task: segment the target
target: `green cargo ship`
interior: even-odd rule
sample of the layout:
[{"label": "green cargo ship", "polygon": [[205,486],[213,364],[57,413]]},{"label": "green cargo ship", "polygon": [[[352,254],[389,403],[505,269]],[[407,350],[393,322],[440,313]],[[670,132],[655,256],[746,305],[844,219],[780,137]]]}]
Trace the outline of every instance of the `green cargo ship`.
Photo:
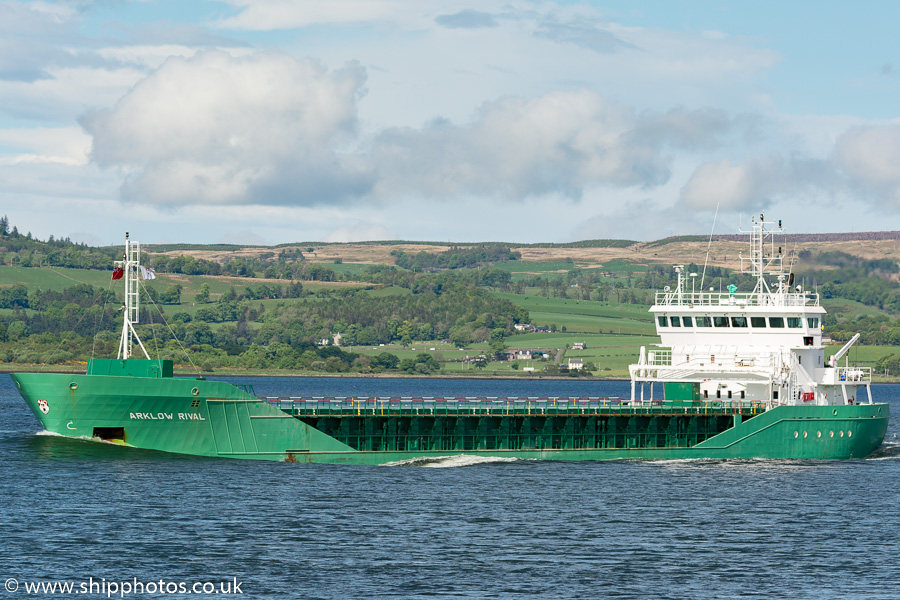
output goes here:
[{"label": "green cargo ship", "polygon": [[[193,455],[318,463],[376,464],[459,455],[556,460],[788,458],[793,459],[846,459],[866,457],[881,445],[888,425],[888,404],[872,402],[870,369],[838,364],[858,335],[826,363],[819,319],[824,313],[817,296],[793,287],[791,278],[780,272],[781,261],[761,216],[751,232],[750,271],[758,276],[756,290],[746,293],[687,292],[682,268],[678,267],[678,288],[659,293],[652,309],[662,344],[651,350],[641,348],[638,362],[631,367],[631,398],[259,398],[251,388],[200,378],[173,377],[172,361],[150,359],[134,330],[141,273],[139,244],[126,238],[125,258],[116,265],[124,274],[126,303],[118,358],[89,360],[86,374],[17,373],[11,376],[23,397],[46,431],[65,436],[113,441],[127,446]],[[774,272],[779,282],[770,290],[763,276]],[[146,358],[132,357],[138,347]]]}]

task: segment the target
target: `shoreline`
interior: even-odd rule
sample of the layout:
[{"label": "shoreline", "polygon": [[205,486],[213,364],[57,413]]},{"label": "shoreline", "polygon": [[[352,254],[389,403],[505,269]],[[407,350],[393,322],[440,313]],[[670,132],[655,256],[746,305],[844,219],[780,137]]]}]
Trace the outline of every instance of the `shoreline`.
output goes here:
[{"label": "shoreline", "polygon": [[[288,377],[301,379],[306,378],[325,378],[390,379],[447,380],[456,379],[526,381],[530,380],[565,381],[629,381],[629,378],[616,376],[605,377],[596,375],[575,377],[552,375],[464,374],[454,374],[438,373],[431,375],[417,375],[397,373],[300,373],[273,371],[241,372],[228,370],[196,373],[184,370],[176,370],[174,377],[192,378],[223,377]],[[6,364],[0,367],[0,374],[25,373],[55,373],[62,374],[69,373],[82,375],[86,373],[85,369],[42,368],[33,364],[24,364],[12,365]],[[879,378],[872,380],[872,385],[887,384],[900,384],[900,378]]]},{"label": "shoreline", "polygon": [[[625,377],[580,376],[576,377],[553,375],[459,374],[438,373],[431,375],[416,375],[400,373],[303,373],[274,371],[242,372],[227,370],[198,373],[177,369],[173,377],[201,377],[206,378],[211,376],[230,377],[269,377],[322,378],[405,379],[443,379],[447,380],[456,379],[514,380],[551,380],[570,381],[574,380],[595,381],[630,381]],[[6,365],[0,366],[0,374],[25,373],[49,373],[64,374],[68,373],[82,375],[86,373],[86,369],[45,368],[32,364]]]}]

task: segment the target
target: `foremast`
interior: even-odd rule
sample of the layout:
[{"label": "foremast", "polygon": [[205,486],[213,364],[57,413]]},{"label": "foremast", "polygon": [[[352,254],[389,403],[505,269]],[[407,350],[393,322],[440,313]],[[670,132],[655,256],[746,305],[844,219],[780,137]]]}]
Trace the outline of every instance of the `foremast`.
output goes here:
[{"label": "foremast", "polygon": [[123,261],[115,261],[115,265],[124,271],[122,278],[125,286],[125,302],[123,306],[123,325],[117,357],[119,359],[129,359],[134,353],[135,342],[142,352],[145,358],[150,359],[149,355],[133,326],[139,322],[140,292],[139,288],[141,279],[140,250],[140,243],[136,241],[131,241],[127,231],[125,237],[125,249]]}]

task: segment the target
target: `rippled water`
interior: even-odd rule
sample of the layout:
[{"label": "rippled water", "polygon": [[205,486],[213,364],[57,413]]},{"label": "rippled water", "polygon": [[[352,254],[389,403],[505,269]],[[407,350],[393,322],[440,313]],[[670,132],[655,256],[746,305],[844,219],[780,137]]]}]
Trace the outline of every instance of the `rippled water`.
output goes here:
[{"label": "rippled water", "polygon": [[[240,581],[244,597],[306,599],[329,598],[900,598],[900,439],[900,386],[875,386],[876,398],[891,402],[894,415],[885,447],[869,459],[840,462],[743,460],[576,463],[449,458],[378,467],[312,465],[192,458],[43,435],[6,376],[0,376],[0,580],[18,579],[21,589],[4,597],[25,597],[23,582],[67,580],[203,582]],[[259,395],[476,395],[569,396],[626,395],[627,383],[258,378],[250,380]]]}]

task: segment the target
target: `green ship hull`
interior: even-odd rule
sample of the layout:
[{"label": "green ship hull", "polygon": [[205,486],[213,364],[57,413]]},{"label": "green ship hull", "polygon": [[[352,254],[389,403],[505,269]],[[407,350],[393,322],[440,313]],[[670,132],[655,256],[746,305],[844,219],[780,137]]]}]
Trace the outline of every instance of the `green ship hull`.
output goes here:
[{"label": "green ship hull", "polygon": [[202,456],[302,462],[376,465],[400,461],[460,455],[551,460],[694,459],[768,458],[773,459],[862,459],[882,445],[889,418],[888,405],[879,403],[836,406],[778,406],[768,409],[756,404],[671,402],[660,403],[520,401],[494,402],[392,402],[373,400],[335,402],[261,399],[244,389],[220,381],[172,377],[170,361],[95,359],[89,363],[87,374],[24,373],[11,375],[24,399],[48,432],[75,438],[99,438],[138,448]]}]

